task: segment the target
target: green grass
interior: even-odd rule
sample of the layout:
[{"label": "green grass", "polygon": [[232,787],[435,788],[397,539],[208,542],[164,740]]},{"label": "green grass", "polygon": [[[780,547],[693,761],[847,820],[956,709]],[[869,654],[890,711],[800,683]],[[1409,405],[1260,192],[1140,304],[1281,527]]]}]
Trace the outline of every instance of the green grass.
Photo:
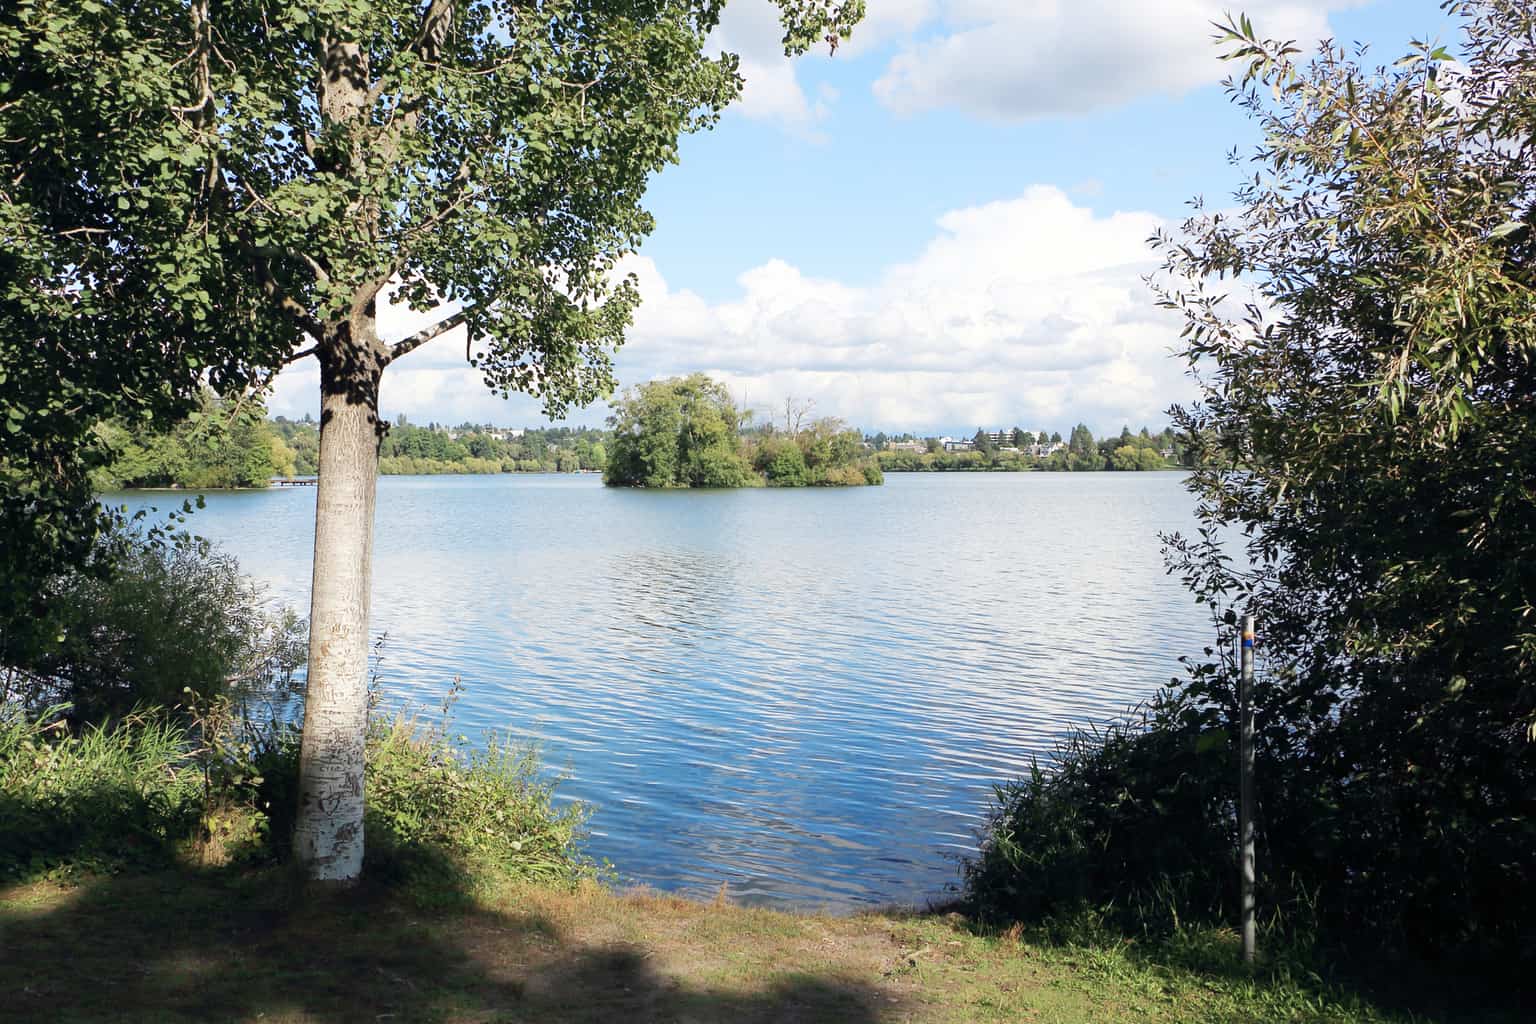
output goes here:
[{"label": "green grass", "polygon": [[959,915],[799,915],[643,893],[615,894],[593,883],[551,887],[525,882],[455,901],[427,900],[410,888],[369,885],[346,895],[316,896],[279,871],[184,871],[89,878],[70,884],[39,880],[0,891],[0,984],[7,1022],[185,1021],[704,1022],[1052,1022],[1423,1021],[1442,1017],[1389,1012],[1367,1001],[1326,989],[1316,979],[1236,969],[1233,936],[1209,932],[1151,949],[1133,943],[1055,944],[1019,932],[984,932]]}]

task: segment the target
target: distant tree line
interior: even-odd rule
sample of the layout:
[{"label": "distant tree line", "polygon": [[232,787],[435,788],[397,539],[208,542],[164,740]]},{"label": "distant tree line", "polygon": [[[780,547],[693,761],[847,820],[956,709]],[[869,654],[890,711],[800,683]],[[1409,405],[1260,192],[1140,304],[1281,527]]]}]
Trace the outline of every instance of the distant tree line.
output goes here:
[{"label": "distant tree line", "polygon": [[656,381],[629,390],[614,404],[612,454],[604,479],[611,486],[727,488],[750,486],[852,486],[882,484],[884,476],[859,432],[834,418],[820,418],[805,424],[807,406],[786,405],[786,423],[782,431],[772,422],[753,427],[749,416],[738,409],[724,385],[700,373]]},{"label": "distant tree line", "polygon": [[[1170,427],[1154,435],[1145,427],[1133,434],[1127,425],[1119,434],[1096,439],[1088,426],[1079,423],[1064,442],[1060,432],[1030,432],[1016,426],[1000,444],[992,432],[980,429],[969,439],[970,449],[946,452],[939,437],[920,439],[909,433],[892,437],[880,432],[867,439],[884,470],[892,472],[958,471],[1144,471],[1174,468],[1184,465],[1185,445]],[[922,443],[926,451],[892,450],[892,445]]]},{"label": "distant tree line", "polygon": [[198,409],[168,431],[145,431],[125,420],[115,419],[99,423],[94,430],[112,454],[109,462],[95,471],[91,477],[97,492],[133,488],[178,487],[204,489],[266,487],[274,476],[291,476],[297,472],[297,454],[267,419],[261,405],[230,403],[205,391]]},{"label": "distant tree line", "polygon": [[[267,486],[272,479],[314,476],[318,468],[319,426],[311,415],[295,421],[281,416],[268,420],[259,404],[238,407],[205,393],[200,409],[169,431],[142,431],[119,419],[97,425],[98,435],[113,453],[110,461],[93,476],[97,491],[163,487],[215,489]],[[384,475],[425,474],[601,471],[607,462],[607,432],[595,428],[563,427],[517,431],[467,424],[451,429],[435,424],[416,426],[400,415],[381,444],[380,472]]]},{"label": "distant tree line", "polygon": [[549,472],[603,471],[608,461],[608,434],[603,430],[581,427],[559,427],[513,432],[482,425],[463,424],[455,428],[446,428],[434,423],[424,427],[411,424],[403,414],[398,417],[381,445],[380,473],[385,475],[398,474]]}]

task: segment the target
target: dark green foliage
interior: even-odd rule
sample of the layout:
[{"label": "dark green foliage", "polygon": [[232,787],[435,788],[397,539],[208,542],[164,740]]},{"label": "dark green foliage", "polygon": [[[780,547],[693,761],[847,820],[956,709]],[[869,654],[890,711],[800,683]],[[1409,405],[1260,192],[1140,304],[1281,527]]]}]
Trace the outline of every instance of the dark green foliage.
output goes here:
[{"label": "dark green foliage", "polygon": [[1220,922],[1234,909],[1236,895],[1234,749],[1226,732],[1212,723],[1211,716],[1174,694],[1164,694],[1133,721],[1111,723],[1101,731],[1073,731],[1061,742],[1048,769],[1033,768],[1029,777],[999,787],[979,854],[965,866],[966,896],[980,916],[997,921],[1068,920],[1090,912],[1135,932],[1169,932],[1183,919]]},{"label": "dark green foliage", "polygon": [[0,704],[0,878],[22,877],[65,867],[109,869],[163,863],[172,856],[176,842],[195,836],[201,814],[203,790],[201,776],[190,764],[190,746],[184,727],[162,714],[135,714],[109,728],[92,726],[73,734],[54,708],[30,715],[15,703]]},{"label": "dark green foliage", "polygon": [[295,454],[267,422],[259,402],[232,404],[204,391],[199,406],[189,417],[166,431],[146,431],[119,420],[98,425],[97,433],[112,452],[111,462],[93,474],[93,483],[100,492],[131,488],[161,488],[214,489],[267,487],[274,476],[292,476],[295,472]]},{"label": "dark green foliage", "polygon": [[756,462],[757,468],[764,473],[770,486],[786,486],[793,487],[806,486],[809,482],[808,468],[799,445],[789,438],[771,437],[763,440],[758,447]]},{"label": "dark green foliage", "polygon": [[[1189,664],[1177,698],[1209,732],[1235,720],[1234,616],[1250,611],[1259,617],[1259,683],[1256,690],[1260,902],[1282,927],[1310,929],[1326,943],[1443,958],[1495,971],[1536,962],[1536,509],[1536,248],[1531,239],[1531,197],[1536,194],[1536,52],[1530,6],[1492,0],[1455,6],[1467,30],[1459,63],[1423,45],[1388,69],[1362,69],[1347,50],[1326,45],[1308,65],[1286,44],[1260,42],[1245,20],[1229,26],[1228,40],[1248,69],[1232,91],[1266,129],[1254,176],[1237,194],[1237,214],[1195,214],[1178,237],[1159,238],[1172,284],[1162,300],[1186,318],[1186,356],[1197,373],[1201,402],[1173,414],[1191,449],[1199,535],[1169,538],[1169,566],[1216,618],[1218,641]],[[1167,790],[1164,773],[1116,736],[1101,746],[1076,746],[994,823],[1025,851],[983,865],[1088,879],[1087,903],[1110,904],[1145,925],[1143,908],[1164,900],[1184,919],[1230,920],[1230,887],[1204,863],[1166,863],[1159,878],[1111,856],[1139,827],[1076,804],[1081,800],[1152,801]],[[1230,808],[1216,802],[1164,815],[1165,842],[1197,853],[1230,824]],[[1154,715],[1132,746],[1173,755],[1185,719]],[[1255,285],[1261,299],[1228,315],[1233,275]],[[1096,870],[1080,872],[1064,833],[1079,837]],[[988,900],[1005,887],[988,873]],[[1455,75],[1455,95],[1442,92],[1443,76]],[[1074,788],[1102,769],[1096,789]]]}]

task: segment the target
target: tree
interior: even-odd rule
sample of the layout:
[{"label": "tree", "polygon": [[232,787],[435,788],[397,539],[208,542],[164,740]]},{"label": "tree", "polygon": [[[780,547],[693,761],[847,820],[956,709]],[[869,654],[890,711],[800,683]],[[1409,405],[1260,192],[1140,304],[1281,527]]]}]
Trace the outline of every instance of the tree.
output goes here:
[{"label": "tree", "polygon": [[799,445],[792,439],[768,439],[758,449],[758,463],[770,486],[806,486],[809,482],[808,470],[804,456]]},{"label": "tree", "polygon": [[[1173,411],[1176,427],[1192,453],[1201,535],[1174,544],[1174,566],[1214,612],[1257,610],[1269,669],[1260,696],[1260,755],[1272,780],[1258,825],[1276,878],[1293,878],[1325,922],[1442,950],[1459,945],[1529,957],[1536,885],[1529,797],[1536,784],[1536,573],[1536,223],[1536,13],[1526,4],[1489,0],[1449,6],[1464,19],[1458,56],[1421,44],[1389,68],[1363,67],[1354,52],[1329,44],[1304,63],[1290,45],[1260,40],[1244,18],[1227,26],[1226,39],[1246,70],[1229,88],[1265,131],[1233,213],[1198,213],[1161,244],[1169,274],[1163,302],[1186,318],[1185,351],[1200,388],[1200,403]],[[1235,705],[1229,672],[1214,662],[1198,664],[1186,692],[1227,718]],[[1251,294],[1242,308],[1228,308],[1234,279]],[[1225,536],[1244,545],[1235,560],[1218,543]]]},{"label": "tree", "polygon": [[973,444],[976,451],[989,458],[996,454],[996,446],[990,434],[983,428],[979,428],[973,437]]},{"label": "tree", "polygon": [[[612,268],[653,226],[639,202],[650,175],[675,159],[679,135],[709,126],[739,89],[735,57],[702,53],[722,5],[714,0],[616,6],[603,0],[554,0],[531,7],[492,0],[152,1],[138,4],[23,4],[0,28],[8,79],[0,120],[11,180],[31,191],[20,215],[7,211],[6,236],[37,243],[7,300],[22,307],[27,339],[45,338],[49,365],[110,363],[124,338],[151,337],[130,365],[164,387],[140,386],[146,396],[187,394],[204,371],[221,392],[260,384],[291,358],[317,358],[322,388],[310,655],[296,852],[315,879],[349,881],[360,871],[369,602],[381,378],[386,365],[462,326],[469,360],[497,393],[535,393],[551,417],[611,390],[610,361],[638,298],[633,280],[612,281]],[[844,35],[863,12],[861,0],[781,0],[787,53]],[[379,303],[401,302],[436,319],[417,333],[389,344],[378,333]],[[127,319],[132,331],[111,334],[112,317]],[[51,190],[67,194],[62,212]]]},{"label": "tree", "polygon": [[1087,456],[1096,453],[1096,442],[1090,429],[1084,424],[1079,423],[1071,432],[1068,448],[1073,455]]},{"label": "tree", "polygon": [[610,485],[658,488],[679,487],[738,487],[750,482],[750,470],[738,451],[739,414],[725,386],[700,373],[688,377],[663,379],[630,389],[614,403],[610,422],[614,433],[604,481]]},{"label": "tree", "polygon": [[[47,619],[40,602],[49,579],[74,566],[105,574],[111,564],[97,540],[116,525],[116,517],[94,499],[91,480],[115,456],[98,425],[119,419],[149,433],[167,430],[195,408],[204,381],[222,390],[238,389],[290,348],[290,328],[224,311],[241,304],[212,302],[252,287],[242,277],[229,280],[218,247],[196,232],[183,231],[199,201],[181,150],[170,162],[165,124],[187,97],[161,74],[169,62],[139,61],[150,42],[133,38],[139,17],[147,34],[164,27],[166,12],[138,4],[131,15],[94,4],[9,4],[0,20],[0,159],[5,184],[0,193],[0,649],[31,642],[32,626]],[[138,188],[147,178],[176,179],[175,189]]]}]

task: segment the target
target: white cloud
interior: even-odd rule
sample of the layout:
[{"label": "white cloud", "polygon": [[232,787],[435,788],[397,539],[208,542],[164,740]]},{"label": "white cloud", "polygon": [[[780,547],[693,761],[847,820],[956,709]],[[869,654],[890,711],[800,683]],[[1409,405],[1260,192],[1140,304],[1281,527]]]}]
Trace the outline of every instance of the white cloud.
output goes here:
[{"label": "white cloud", "polygon": [[672,291],[649,259],[631,260],[646,299],[618,363],[625,384],[702,369],[726,380],[749,405],[773,406],[787,395],[815,399],[817,410],[871,429],[929,429],[1008,425],[1065,429],[1081,418],[1097,430],[1163,422],[1166,406],[1190,393],[1180,364],[1167,353],[1177,341],[1178,324],[1155,306],[1140,277],[1155,266],[1144,241],[1160,220],[1147,213],[1096,214],[1054,187],[1036,186],[1015,199],[950,212],[938,220],[938,232],[914,261],[887,268],[876,285],[863,288],[811,277],[775,259],[740,275],[741,296],[715,305],[686,290]]},{"label": "white cloud", "polygon": [[795,62],[784,56],[778,8],[769,0],[736,0],[727,5],[720,24],[706,43],[706,52],[728,51],[738,54],[744,86],[742,97],[731,109],[748,118],[776,122],[792,130],[805,132],[829,114],[829,98],[824,94],[814,100],[808,97],[799,79]]},{"label": "white cloud", "polygon": [[[815,399],[817,414],[836,415],[869,430],[941,430],[1009,426],[1066,431],[1080,419],[1098,432],[1164,424],[1166,406],[1191,394],[1181,363],[1168,354],[1177,342],[1178,320],[1156,307],[1141,277],[1156,267],[1145,241],[1161,220],[1145,212],[1096,213],[1053,186],[1035,186],[1013,199],[951,211],[937,220],[936,233],[914,260],[889,266],[867,288],[808,276],[782,260],[770,260],[739,275],[740,295],[712,304],[687,289],[673,290],[650,258],[630,257],[623,269],[636,273],[645,300],[616,362],[622,385],[701,370],[723,379],[750,407],[771,408],[788,396]],[[455,330],[388,368],[380,400],[386,416],[405,411],[413,421],[531,424],[540,420],[535,399],[499,400],[464,362],[463,332]],[[317,410],[318,374],[311,361],[281,375],[270,408],[291,417]],[[380,330],[387,341],[409,334],[434,317],[385,305]],[[573,412],[572,422],[599,423],[604,408]]]},{"label": "white cloud", "polygon": [[[905,43],[872,88],[885,105],[902,114],[950,108],[1003,121],[1083,113],[1150,95],[1175,96],[1219,80],[1227,72],[1212,41],[1212,22],[1223,21],[1231,5],[1222,0],[1158,0],[1132,4],[1117,0],[1082,0],[1069,4],[1054,0],[947,0],[937,31]],[[1328,12],[1357,5],[1364,0],[1252,0],[1243,7],[1261,34],[1311,43],[1328,35]],[[918,0],[899,0],[904,10],[917,13]],[[937,5],[922,12],[938,15]]]}]

